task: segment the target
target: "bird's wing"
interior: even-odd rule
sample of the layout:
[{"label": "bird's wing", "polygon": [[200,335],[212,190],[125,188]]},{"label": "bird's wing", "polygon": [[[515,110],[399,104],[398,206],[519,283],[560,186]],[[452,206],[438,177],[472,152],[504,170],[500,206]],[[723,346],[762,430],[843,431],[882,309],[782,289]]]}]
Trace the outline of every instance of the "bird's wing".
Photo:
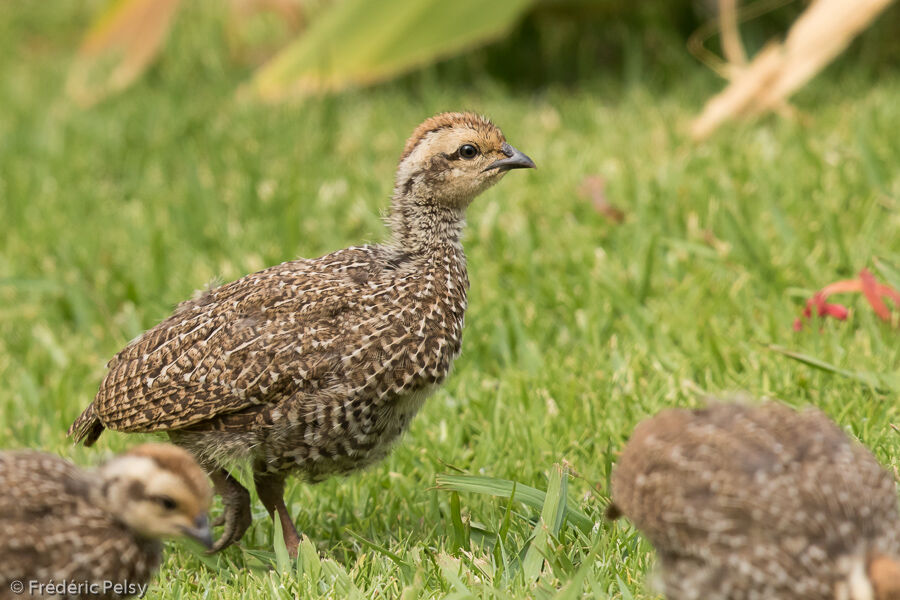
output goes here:
[{"label": "bird's wing", "polygon": [[[146,432],[185,428],[216,416],[283,399],[295,389],[328,376],[341,362],[334,343],[352,312],[359,285],[345,270],[334,270],[321,260],[286,263],[245,277],[180,305],[174,314],[121,351],[111,362],[93,405],[95,414],[106,427],[125,432]],[[342,253],[362,251],[350,249]],[[347,264],[347,255],[340,262]]]}]

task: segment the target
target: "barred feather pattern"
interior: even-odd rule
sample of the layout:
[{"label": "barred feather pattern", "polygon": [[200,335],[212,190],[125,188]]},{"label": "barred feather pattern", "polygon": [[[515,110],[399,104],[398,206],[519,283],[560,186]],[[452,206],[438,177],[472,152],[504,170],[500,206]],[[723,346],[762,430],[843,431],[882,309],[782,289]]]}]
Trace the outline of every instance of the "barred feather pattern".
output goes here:
[{"label": "barred feather pattern", "polygon": [[358,468],[381,458],[408,425],[429,390],[443,381],[460,349],[468,281],[461,245],[452,242],[438,252],[413,257],[389,246],[367,246],[344,249],[316,260],[291,261],[242,278],[180,305],[174,314],[119,353],[109,364],[109,371],[86,418],[100,420],[105,427],[126,432],[177,431],[172,439],[219,463],[226,459],[260,458],[274,471],[300,469],[313,479]]},{"label": "barred feather pattern", "polygon": [[[409,138],[397,169],[388,224],[392,237],[384,244],[351,247],[317,258],[286,262],[216,288],[178,306],[174,313],[114,357],[94,401],[71,426],[70,433],[90,446],[105,428],[126,432],[168,432],[174,442],[187,448],[210,470],[250,460],[254,471],[283,474],[295,471],[313,481],[365,467],[386,455],[408,426],[429,393],[444,381],[460,351],[469,282],[461,239],[467,206],[477,195],[501,179],[509,168],[491,168],[492,163],[517,159],[519,167],[534,166],[528,158],[514,152],[498,128],[485,118],[470,113],[442,113],[424,121]],[[463,157],[458,150],[467,144],[478,148],[474,156]]]},{"label": "barred feather pattern", "polygon": [[720,403],[699,411],[669,409],[640,424],[620,457],[612,478],[612,502],[651,540],[659,555],[663,591],[668,599],[697,600],[789,599],[822,600],[837,598],[835,591],[874,555],[900,556],[900,519],[894,480],[865,447],[853,441],[819,410],[796,412],[775,402],[756,406]]},{"label": "barred feather pattern", "polygon": [[[161,543],[139,537],[98,505],[92,491],[96,483],[87,472],[56,456],[33,451],[0,452],[0,542],[0,598],[27,597],[67,598],[67,595],[29,594],[29,582],[49,583],[72,582],[127,582],[142,584],[149,579],[160,561]],[[9,589],[12,581],[21,581],[26,588],[23,596],[14,596]],[[97,598],[119,598],[111,587],[106,595],[100,594]]]}]

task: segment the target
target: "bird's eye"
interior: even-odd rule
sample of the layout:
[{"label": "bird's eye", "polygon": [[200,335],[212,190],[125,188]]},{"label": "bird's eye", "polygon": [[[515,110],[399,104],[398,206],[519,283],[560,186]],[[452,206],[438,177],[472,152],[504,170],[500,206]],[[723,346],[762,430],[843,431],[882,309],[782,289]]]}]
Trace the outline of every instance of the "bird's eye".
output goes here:
[{"label": "bird's eye", "polygon": [[479,152],[477,147],[471,144],[463,144],[459,149],[459,156],[465,159],[472,159],[476,157]]},{"label": "bird's eye", "polygon": [[170,497],[166,496],[159,496],[155,498],[155,499],[158,504],[167,510],[173,510],[177,508],[177,504],[175,500]]}]

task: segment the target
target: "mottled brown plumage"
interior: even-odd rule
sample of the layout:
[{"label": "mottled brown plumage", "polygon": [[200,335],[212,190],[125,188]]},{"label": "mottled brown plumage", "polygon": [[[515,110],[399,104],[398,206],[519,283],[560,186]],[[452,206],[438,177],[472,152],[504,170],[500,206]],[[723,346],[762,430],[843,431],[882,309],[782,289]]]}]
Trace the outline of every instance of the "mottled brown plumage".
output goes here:
[{"label": "mottled brown plumage", "polygon": [[397,169],[389,224],[392,236],[386,244],[347,248],[313,260],[295,260],[247,276],[179,305],[175,313],[113,357],[95,400],[72,426],[69,432],[90,445],[105,428],[128,432],[168,431],[173,441],[191,450],[207,468],[226,504],[223,534],[215,549],[221,549],[240,538],[250,523],[249,495],[223,468],[235,460],[251,462],[258,494],[271,514],[278,512],[292,552],[299,538],[282,500],[284,476],[297,471],[312,481],[358,469],[381,459],[404,431],[430,391],[443,381],[459,351],[469,284],[461,238],[466,207],[480,192],[497,182],[508,169],[534,166],[530,159],[507,144],[500,130],[487,120],[469,113],[445,113],[426,120],[408,141]]},{"label": "mottled brown plumage", "polygon": [[[19,597],[54,598],[85,597],[116,598],[139,594],[159,563],[161,554],[161,539],[185,535],[211,544],[206,515],[212,495],[207,476],[187,452],[169,444],[144,444],[94,470],[84,470],[56,456],[34,451],[0,451],[0,599]],[[59,584],[63,582],[78,584],[94,583],[99,587],[62,591],[37,587],[41,584]],[[22,582],[18,594],[14,582]]]},{"label": "mottled brown plumage", "polygon": [[900,517],[893,478],[862,445],[852,440],[819,410],[796,411],[774,402],[753,406],[738,403],[713,405],[703,410],[668,409],[638,425],[612,473],[613,511],[625,514],[651,540],[659,555],[663,591],[668,599],[726,600],[773,599],[900,600]]}]

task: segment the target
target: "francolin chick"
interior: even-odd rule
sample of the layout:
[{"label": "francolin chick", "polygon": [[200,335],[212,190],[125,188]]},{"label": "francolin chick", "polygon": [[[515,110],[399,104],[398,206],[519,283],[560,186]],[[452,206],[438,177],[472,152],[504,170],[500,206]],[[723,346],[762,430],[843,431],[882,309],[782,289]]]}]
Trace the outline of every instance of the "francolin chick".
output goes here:
[{"label": "francolin chick", "polygon": [[285,476],[296,471],[312,482],[360,469],[386,456],[432,390],[444,380],[459,352],[469,284],[461,238],[468,204],[512,169],[535,167],[531,159],[508,144],[500,130],[485,118],[469,113],[442,113],[423,122],[408,139],[397,169],[389,224],[391,235],[387,243],[347,248],[317,259],[291,261],[244,277],[179,305],[175,313],[114,356],[96,397],[68,432],[90,446],[105,428],[126,432],[168,431],[172,441],[192,451],[208,471],[225,505],[222,534],[213,550],[219,550],[240,539],[251,522],[249,494],[225,469],[233,462],[250,462],[258,495],[272,517],[278,514],[289,550],[295,555],[300,538],[282,498]]},{"label": "francolin chick", "polygon": [[900,517],[893,478],[863,446],[851,439],[819,410],[796,411],[774,402],[760,405],[716,404],[702,410],[668,409],[638,425],[613,471],[611,517],[624,514],[647,536],[659,554],[662,590],[668,599],[726,600],[775,599],[818,600],[900,600]]},{"label": "francolin chick", "polygon": [[188,536],[208,546],[212,544],[207,518],[212,492],[206,475],[186,450],[168,444],[144,444],[116,457],[93,471],[84,470],[56,456],[35,451],[0,451],[0,599],[19,597],[51,598],[118,598],[144,594],[148,580],[161,560],[161,539]]}]

